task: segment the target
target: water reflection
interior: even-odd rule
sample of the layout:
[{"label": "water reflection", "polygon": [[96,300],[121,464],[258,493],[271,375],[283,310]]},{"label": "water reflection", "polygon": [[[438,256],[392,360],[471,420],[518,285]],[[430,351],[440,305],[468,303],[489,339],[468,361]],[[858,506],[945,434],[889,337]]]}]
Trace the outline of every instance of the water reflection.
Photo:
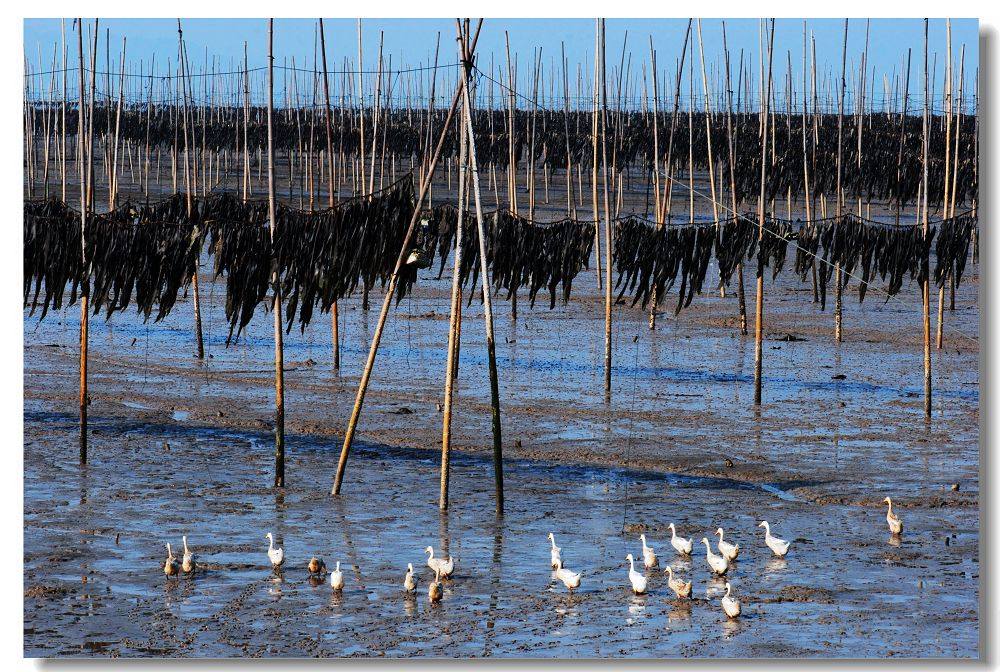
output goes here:
[{"label": "water reflection", "polygon": [[765,563],[765,575],[768,575],[784,571],[787,567],[787,563],[786,558],[772,557]]},{"label": "water reflection", "polygon": [[629,603],[628,611],[632,619],[637,619],[645,612],[646,606],[646,595],[633,595]]},{"label": "water reflection", "polygon": [[692,601],[688,599],[676,599],[672,601],[672,608],[667,614],[668,622],[682,622],[689,621],[691,617],[692,605]]},{"label": "water reflection", "polygon": [[724,621],[722,625],[723,631],[723,638],[729,640],[739,633],[741,626],[739,619],[731,619],[723,615]]},{"label": "water reflection", "polygon": [[890,546],[897,547],[897,548],[901,546],[901,535],[891,534],[887,540],[887,542]]}]

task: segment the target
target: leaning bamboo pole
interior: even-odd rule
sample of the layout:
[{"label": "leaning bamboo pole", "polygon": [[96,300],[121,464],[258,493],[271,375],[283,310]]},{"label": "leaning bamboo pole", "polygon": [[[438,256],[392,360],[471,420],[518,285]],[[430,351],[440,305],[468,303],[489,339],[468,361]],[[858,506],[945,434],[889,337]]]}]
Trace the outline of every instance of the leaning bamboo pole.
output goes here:
[{"label": "leaning bamboo pole", "polygon": [[[327,170],[328,186],[328,204],[332,208],[336,201],[337,190],[335,181],[334,158],[332,144],[331,115],[332,116],[330,100],[326,50],[323,20],[319,18],[319,25],[323,70],[323,84],[326,116],[325,120],[326,128],[326,141],[328,166]],[[333,367],[336,372],[340,370],[339,325],[339,317],[338,302],[334,301],[331,308],[331,336],[333,351]]]},{"label": "leaning bamboo pole", "polygon": [[[331,493],[336,496],[340,494],[347,462],[370,379],[387,317],[396,288],[400,271],[406,259],[420,213],[422,203],[427,193],[429,185],[440,156],[452,120],[461,98],[464,87],[464,78],[460,78],[433,155],[421,183],[413,213],[391,276],[387,286],[375,331],[359,384],[353,409],[348,423]],[[468,50],[470,60],[474,53],[479,31],[479,26]]]},{"label": "leaning bamboo pole", "polygon": [[[281,293],[278,275],[276,269],[271,276],[274,289],[274,338],[275,354],[274,358],[275,376],[275,464],[274,487],[285,487],[284,389],[283,368],[283,340],[281,308]],[[270,237],[273,245],[276,226],[273,123],[274,67],[273,44],[273,19],[268,19],[268,94],[267,121],[268,143],[268,205]]]},{"label": "leaning bamboo pole", "polygon": [[[479,261],[483,299],[485,328],[491,394],[491,398],[495,492],[495,505],[497,514],[502,516],[504,507],[504,496],[502,458],[502,442],[498,376],[495,339],[492,310],[491,287],[487,264],[486,235],[481,199],[474,131],[472,121],[470,83],[473,64],[474,42],[472,48],[467,47],[467,38],[463,33],[460,21],[456,20],[462,60],[464,84],[459,87],[462,99],[472,183],[476,214],[479,249]],[[477,27],[477,36],[482,23],[481,18]]]}]

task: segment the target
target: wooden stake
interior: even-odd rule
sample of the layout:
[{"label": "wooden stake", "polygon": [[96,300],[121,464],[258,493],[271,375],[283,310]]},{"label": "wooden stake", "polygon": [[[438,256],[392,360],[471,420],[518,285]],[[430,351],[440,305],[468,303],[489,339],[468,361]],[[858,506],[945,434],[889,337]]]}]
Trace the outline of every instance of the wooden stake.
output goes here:
[{"label": "wooden stake", "polygon": [[[924,374],[924,390],[925,394],[924,405],[925,416],[929,421],[932,410],[931,345],[929,307],[929,260],[926,254],[923,260],[922,302],[923,316]],[[928,170],[929,138],[929,100],[930,92],[928,82],[928,56],[929,20],[925,18],[924,73],[923,146],[923,231],[925,238],[929,235],[928,208],[929,175]]]},{"label": "wooden stake", "polygon": [[[838,219],[842,216],[844,197],[842,187],[842,147],[844,98],[846,87],[846,57],[849,19],[845,19],[842,64],[842,71],[840,93],[838,100],[838,136],[837,153],[836,214]],[[842,290],[843,284],[841,267],[838,262],[835,266],[835,341],[838,343],[842,342]]]},{"label": "wooden stake", "polygon": [[[328,201],[329,207],[333,207],[335,203],[337,190],[335,184],[334,158],[332,146],[331,111],[324,29],[322,18],[319,18],[319,24],[323,69],[323,80],[326,115],[327,156],[328,162],[327,176],[328,180]],[[336,372],[340,370],[339,327],[338,302],[334,301],[331,310],[331,335],[333,351],[333,367]]]},{"label": "wooden stake", "polygon": [[611,320],[613,296],[612,289],[612,226],[610,209],[608,181],[607,142],[607,93],[606,70],[606,29],[604,19],[600,19],[601,85],[601,111],[602,131],[601,140],[605,226],[605,358],[604,384],[606,402],[610,402],[611,394],[612,338],[612,324]]},{"label": "wooden stake", "polygon": [[450,319],[445,381],[442,429],[442,445],[439,508],[445,511],[448,507],[450,468],[451,431],[454,393],[454,386],[456,378],[461,315],[461,295],[460,272],[462,261],[463,232],[464,226],[467,152],[466,127],[464,123],[460,127],[457,227],[455,237],[454,268],[451,289]]},{"label": "wooden stake", "polygon": [[[462,33],[461,22],[456,19],[463,65],[464,85],[459,87],[462,98],[469,158],[476,212],[480,259],[480,270],[484,307],[484,315],[491,394],[494,472],[495,480],[495,502],[497,515],[503,515],[504,500],[501,423],[497,364],[491,298],[492,292],[487,264],[485,227],[481,199],[475,141],[472,119],[469,85],[475,41],[470,49]],[[480,18],[476,31],[477,37],[482,23]]]},{"label": "wooden stake", "polygon": [[[274,358],[275,372],[275,468],[274,487],[285,487],[284,391],[283,370],[283,354],[282,305],[279,278],[276,270],[272,275],[272,282],[274,286],[274,332],[275,354]],[[267,113],[268,135],[268,197],[270,236],[273,244],[276,225],[273,126],[274,67],[273,44],[273,19],[268,19],[268,104]]]},{"label": "wooden stake", "polygon": [[[735,180],[735,148],[732,123],[733,109],[729,55],[725,25],[725,20],[722,24],[723,44],[725,59],[725,78],[727,109],[727,136],[728,146],[730,186],[732,217],[739,217],[738,202]],[[746,310],[745,288],[743,274],[743,265],[742,260],[737,265],[738,299],[741,334],[745,336],[748,332],[748,324]]]},{"label": "wooden stake", "polygon": [[[179,58],[181,70],[181,83],[183,94],[184,169],[186,179],[188,179],[186,186],[187,213],[190,219],[192,212],[192,196],[197,190],[196,183],[192,184],[190,178],[197,179],[195,171],[197,163],[196,159],[189,175],[188,104],[188,94],[186,58],[180,19],[178,19],[179,51]],[[192,288],[196,338],[196,355],[199,360],[204,359],[204,346],[200,305],[199,280],[199,260],[195,259],[192,277]]]},{"label": "wooden stake", "polygon": [[754,405],[759,407],[762,402],[762,352],[763,330],[763,293],[764,259],[761,247],[764,234],[765,206],[765,192],[767,161],[768,129],[768,110],[770,99],[771,78],[773,58],[774,19],[772,19],[769,39],[768,54],[768,73],[767,82],[761,108],[762,125],[761,144],[762,150],[760,192],[758,207],[758,258],[756,283],[755,334]]},{"label": "wooden stake", "polygon": [[83,50],[83,27],[82,18],[78,18],[79,80],[78,160],[80,185],[81,248],[82,267],[84,276],[81,294],[80,313],[80,357],[79,370],[80,464],[85,465],[88,459],[87,435],[88,389],[88,364],[89,324],[88,301],[89,273],[87,265],[86,244],[87,196],[89,188],[85,174],[87,147],[84,131],[86,127],[85,88],[85,74]]}]

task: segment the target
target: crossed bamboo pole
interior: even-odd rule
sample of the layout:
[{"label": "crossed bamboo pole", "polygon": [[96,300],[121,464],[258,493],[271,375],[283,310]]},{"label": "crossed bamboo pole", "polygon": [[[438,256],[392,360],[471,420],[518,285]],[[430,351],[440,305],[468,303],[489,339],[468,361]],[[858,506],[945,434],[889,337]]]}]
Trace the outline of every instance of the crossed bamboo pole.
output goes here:
[{"label": "crossed bamboo pole", "polygon": [[[439,159],[450,124],[468,86],[468,80],[482,23],[481,18],[470,41],[462,37],[459,24],[460,40],[464,57],[464,75],[457,84],[455,93],[433,155],[421,182],[420,189],[406,234],[384,297],[377,324],[357,392],[355,402],[345,435],[332,490],[333,495],[340,495],[347,462],[388,314],[398,282],[399,273],[406,260],[424,199]],[[467,95],[463,105],[472,163],[471,167],[476,199],[477,222],[480,240],[481,270],[483,277],[484,302],[487,322],[487,343],[490,360],[491,394],[493,398],[494,463],[497,494],[496,504],[498,512],[503,512],[503,490],[500,442],[500,415],[498,401],[498,381],[495,357],[495,341],[493,337],[491,294],[486,266],[485,241],[478,176],[476,168],[474,142],[472,138],[471,106]]]}]

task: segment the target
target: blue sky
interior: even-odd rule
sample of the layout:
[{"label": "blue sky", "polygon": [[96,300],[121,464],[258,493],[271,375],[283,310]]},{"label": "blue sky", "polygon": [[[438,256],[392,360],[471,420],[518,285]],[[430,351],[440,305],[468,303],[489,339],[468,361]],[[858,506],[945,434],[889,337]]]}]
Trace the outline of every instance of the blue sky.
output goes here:
[{"label": "blue sky", "polygon": [[[531,19],[486,19],[479,45],[480,67],[486,69],[493,53],[495,66],[505,63],[505,30],[509,35],[511,51],[519,57],[519,91],[529,89],[534,48],[540,47],[546,72],[554,62],[558,68],[560,43],[564,42],[573,75],[570,84],[575,95],[576,63],[582,63],[585,80],[593,63],[594,23],[592,19]],[[441,63],[455,62],[454,19],[367,19],[363,21],[365,71],[375,67],[380,31],[384,31],[386,61],[391,55],[394,68],[427,65],[432,59],[437,33],[441,33]],[[243,41],[247,40],[250,68],[266,65],[267,27],[266,19],[187,19],[183,22],[189,57],[196,72],[204,66],[205,50],[218,58],[218,68],[228,69],[231,63],[242,61]],[[632,56],[632,71],[641,87],[641,63],[648,63],[650,35],[657,52],[659,71],[673,73],[687,23],[686,19],[608,19],[607,24],[607,56],[609,70],[618,66],[626,30],[628,34],[626,57]],[[902,69],[908,47],[912,49],[911,95],[922,94],[923,19],[871,19],[867,78],[874,68],[876,75],[875,95],[882,97],[884,75],[890,79]],[[177,40],[176,19],[101,19],[100,70],[104,70],[104,29],[111,29],[111,62],[116,64],[123,34],[128,38],[127,61],[136,68],[141,58],[147,68],[155,52],[159,71],[166,67],[166,57],[176,62]],[[275,24],[275,52],[278,65],[294,56],[297,67],[312,67],[315,21],[310,19],[276,19]],[[807,29],[815,35],[819,78],[839,78],[843,30],[843,19],[808,19]],[[802,62],[802,19],[779,19],[775,27],[775,78],[782,90],[790,50],[794,83],[800,87]],[[44,71],[50,68],[54,44],[61,40],[59,19],[25,19],[24,38],[26,56],[36,69],[40,46]],[[342,66],[346,56],[354,68],[357,60],[357,25],[355,19],[324,19],[330,70]],[[752,59],[755,78],[758,66],[758,19],[730,19],[725,21],[735,80],[739,50]],[[952,19],[952,47],[956,63],[963,43],[966,50],[966,92],[971,91],[978,62],[978,19]],[[721,65],[722,49],[721,19],[704,19],[702,25],[706,61],[710,69]],[[937,18],[930,25],[930,58],[937,54],[936,94],[940,96],[944,83],[945,21]],[[857,69],[865,41],[866,19],[852,19],[849,24],[848,69]],[[700,64],[695,60],[695,89],[700,88]]]}]

